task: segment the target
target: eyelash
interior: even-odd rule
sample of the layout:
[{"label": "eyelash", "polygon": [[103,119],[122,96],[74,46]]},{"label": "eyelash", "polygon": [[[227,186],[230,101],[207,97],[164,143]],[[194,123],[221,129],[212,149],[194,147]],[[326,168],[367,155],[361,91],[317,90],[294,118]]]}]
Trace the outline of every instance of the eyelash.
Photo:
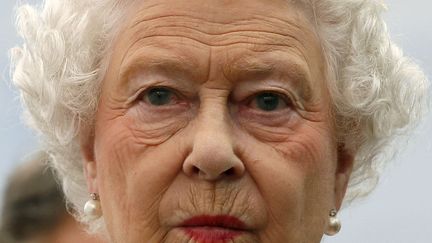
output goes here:
[{"label": "eyelash", "polygon": [[286,107],[291,107],[293,106],[293,102],[291,98],[288,96],[282,93],[276,91],[270,90],[268,91],[264,90],[266,91],[261,91],[253,94],[251,95],[247,98],[245,103],[248,104],[249,104],[254,101],[254,99],[260,98],[258,97],[261,95],[267,94],[270,95],[274,95],[285,103]]},{"label": "eyelash", "polygon": [[151,86],[141,92],[138,97],[138,101],[144,102],[145,103],[151,105],[149,101],[148,103],[148,99],[147,95],[149,95],[149,92],[159,89],[161,90],[165,90],[171,92],[171,97],[173,97],[178,101],[183,99],[184,101],[184,97],[176,90],[172,88],[165,86]]},{"label": "eyelash", "polygon": [[[144,102],[149,105],[157,107],[159,105],[154,105],[149,102],[147,95],[149,95],[149,92],[153,91],[157,89],[164,90],[171,92],[170,98],[174,98],[175,99],[174,103],[170,101],[168,105],[160,105],[160,108],[182,103],[181,101],[187,100],[186,96],[182,95],[179,91],[173,88],[165,86],[151,86],[141,92],[142,93],[138,96],[138,100]],[[293,99],[289,96],[283,93],[277,91],[271,90],[263,90],[252,94],[248,96],[248,97],[239,103],[242,105],[251,108],[251,103],[261,95],[267,94],[276,96],[277,98],[281,100],[285,103],[284,107],[293,109],[294,105]],[[264,112],[269,113],[268,111],[261,110],[260,112]],[[255,110],[259,110],[257,107]]]}]

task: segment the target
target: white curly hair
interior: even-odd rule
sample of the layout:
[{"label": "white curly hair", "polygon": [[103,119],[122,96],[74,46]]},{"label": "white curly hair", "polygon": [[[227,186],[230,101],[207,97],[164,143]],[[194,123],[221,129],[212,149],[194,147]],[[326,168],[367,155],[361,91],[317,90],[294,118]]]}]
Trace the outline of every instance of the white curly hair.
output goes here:
[{"label": "white curly hair", "polygon": [[[46,0],[39,8],[23,5],[18,8],[17,28],[24,41],[23,45],[11,50],[13,82],[20,91],[25,108],[25,118],[32,127],[37,130],[62,183],[65,194],[77,217],[90,225],[93,230],[103,229],[103,218],[92,222],[83,215],[82,208],[88,197],[83,169],[83,158],[80,151],[79,138],[84,126],[91,127],[96,110],[100,85],[107,66],[110,47],[125,9],[123,1],[115,0]],[[405,134],[424,115],[429,103],[429,82],[418,66],[402,54],[401,50],[392,42],[381,14],[387,8],[379,0],[297,0],[303,2],[313,15],[316,31],[320,39],[328,68],[328,87],[332,98],[339,139],[348,151],[356,151],[354,167],[345,199],[345,203],[366,195],[375,187],[382,167],[390,160],[395,151],[394,140],[400,135]]]}]

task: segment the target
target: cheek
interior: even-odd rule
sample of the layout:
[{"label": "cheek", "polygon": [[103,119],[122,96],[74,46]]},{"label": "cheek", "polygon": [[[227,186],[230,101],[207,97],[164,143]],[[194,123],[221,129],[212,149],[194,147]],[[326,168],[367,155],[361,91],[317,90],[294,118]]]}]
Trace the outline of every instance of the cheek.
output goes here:
[{"label": "cheek", "polygon": [[[287,229],[294,229],[300,232],[299,227],[303,226],[306,232],[307,225],[317,225],[317,236],[322,233],[318,225],[324,226],[324,219],[331,204],[334,180],[333,172],[336,161],[335,151],[331,134],[324,124],[306,124],[293,128],[279,129],[276,137],[272,136],[272,132],[261,129],[252,131],[250,136],[243,135],[242,140],[245,162],[249,172],[254,179],[267,204],[272,223],[272,231],[287,231]],[[266,139],[260,139],[260,133],[264,133]],[[291,232],[294,236],[297,232]]]},{"label": "cheek", "polygon": [[129,110],[126,115],[130,121],[128,127],[132,135],[136,138],[135,143],[150,146],[158,146],[171,138],[175,134],[187,126],[192,117],[193,109],[187,110],[187,106],[175,109],[167,109],[167,111],[145,111],[139,103]]},{"label": "cheek", "polygon": [[159,234],[163,236],[163,232],[159,232],[159,221],[157,213],[162,195],[172,182],[181,168],[182,155],[179,148],[179,141],[172,141],[171,137],[175,131],[179,131],[179,123],[175,123],[176,129],[171,126],[171,135],[159,127],[149,127],[126,116],[108,120],[99,119],[96,129],[95,139],[95,156],[97,164],[97,176],[99,191],[107,225],[117,237],[121,235],[129,239],[125,242],[136,242],[134,237],[154,238]]}]

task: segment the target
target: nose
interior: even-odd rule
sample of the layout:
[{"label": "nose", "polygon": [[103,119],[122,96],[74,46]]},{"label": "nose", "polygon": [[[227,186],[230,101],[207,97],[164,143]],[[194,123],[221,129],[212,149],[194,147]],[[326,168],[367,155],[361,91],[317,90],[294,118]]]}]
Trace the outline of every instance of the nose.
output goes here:
[{"label": "nose", "polygon": [[219,114],[213,110],[213,112],[202,113],[196,121],[194,132],[192,150],[186,158],[183,165],[183,170],[186,175],[209,181],[216,181],[225,178],[239,178],[244,174],[245,168],[243,163],[239,157],[236,154],[235,142],[232,136],[232,127],[229,123],[228,113],[223,115],[219,111]]}]

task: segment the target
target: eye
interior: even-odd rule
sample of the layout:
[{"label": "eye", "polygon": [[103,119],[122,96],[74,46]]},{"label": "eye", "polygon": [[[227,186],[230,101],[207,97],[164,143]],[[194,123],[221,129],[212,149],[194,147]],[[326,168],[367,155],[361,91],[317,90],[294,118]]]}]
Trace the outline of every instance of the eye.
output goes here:
[{"label": "eye", "polygon": [[279,110],[287,107],[290,102],[286,101],[286,98],[282,95],[276,93],[268,92],[264,92],[259,94],[252,98],[250,105],[253,109],[254,108],[267,112],[269,112]]},{"label": "eye", "polygon": [[155,87],[157,88],[152,88],[146,92],[145,92],[144,96],[144,100],[149,104],[156,106],[161,106],[168,105],[172,103],[176,97],[173,91],[167,88],[163,87]]}]

